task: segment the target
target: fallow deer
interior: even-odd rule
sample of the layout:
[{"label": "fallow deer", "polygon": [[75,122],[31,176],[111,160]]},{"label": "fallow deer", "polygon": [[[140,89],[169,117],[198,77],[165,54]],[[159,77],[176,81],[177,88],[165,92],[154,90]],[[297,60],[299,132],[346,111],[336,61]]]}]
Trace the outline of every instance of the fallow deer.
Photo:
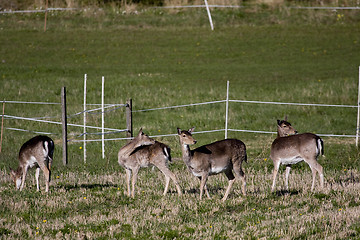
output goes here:
[{"label": "fallow deer", "polygon": [[272,143],[270,156],[274,163],[272,193],[275,189],[275,184],[278,171],[281,164],[286,165],[285,184],[286,189],[288,192],[288,180],[291,168],[291,165],[304,161],[308,164],[311,169],[313,179],[311,189],[313,192],[315,184],[316,173],[319,173],[321,189],[324,187],[323,167],[317,162],[317,158],[320,154],[323,155],[324,151],[323,144],[323,140],[318,136],[312,133],[307,133],[297,134],[297,132],[286,119],[284,120],[277,120],[277,137]]},{"label": "fallow deer", "polygon": [[53,158],[54,147],[54,143],[52,139],[46,136],[36,136],[24,143],[20,149],[18,158],[19,162],[19,166],[16,171],[11,169],[11,176],[15,184],[16,188],[22,190],[24,187],[26,175],[29,168],[36,167],[36,171],[35,175],[37,187],[37,191],[40,191],[39,184],[39,180],[40,168],[43,172],[45,177],[46,183],[46,187],[45,192],[49,192],[49,186],[51,174],[51,165]]},{"label": "fallow deer", "polygon": [[[119,159],[118,160],[119,164],[125,168],[127,179],[128,196],[134,197],[135,193],[135,186],[137,179],[138,173],[141,168],[152,166],[156,166],[165,176],[165,188],[163,193],[164,197],[168,191],[170,179],[172,179],[177,189],[178,195],[181,196],[181,189],[177,179],[173,172],[169,170],[168,164],[171,159],[170,148],[166,145],[160,142],[156,141],[153,145],[142,146],[137,148],[127,157],[123,157],[119,155]],[[130,188],[130,180],[132,174],[132,180],[132,188]]]},{"label": "fallow deer", "polygon": [[[200,199],[202,199],[203,191],[204,189],[208,198],[210,198],[206,185],[207,180],[210,175],[215,175],[224,172],[228,179],[229,183],[222,201],[226,200],[229,194],[235,179],[239,179],[242,180],[242,191],[243,195],[246,195],[246,182],[245,175],[242,169],[242,162],[247,160],[246,147],[244,143],[237,139],[228,139],[222,140],[205,145],[202,146],[191,151],[189,145],[195,144],[196,142],[192,135],[194,128],[189,129],[188,131],[177,128],[179,138],[181,147],[183,160],[192,174],[200,179]],[[234,177],[233,170],[235,174]]]},{"label": "fallow deer", "polygon": [[[168,168],[168,161],[171,161],[170,148],[166,145],[162,143],[156,141],[150,138],[145,134],[141,131],[138,136],[126,145],[119,150],[118,157],[118,162],[121,166],[125,168],[126,173],[127,191],[128,196],[134,197],[135,193],[135,186],[137,179],[139,169],[143,167],[147,167],[151,165],[158,167],[161,172],[165,175],[165,189],[163,195],[167,195],[170,179],[170,178],[174,181],[179,195],[181,195],[181,190],[176,177]],[[131,182],[132,187],[130,187],[130,180]],[[132,174],[132,180],[130,179]]]}]

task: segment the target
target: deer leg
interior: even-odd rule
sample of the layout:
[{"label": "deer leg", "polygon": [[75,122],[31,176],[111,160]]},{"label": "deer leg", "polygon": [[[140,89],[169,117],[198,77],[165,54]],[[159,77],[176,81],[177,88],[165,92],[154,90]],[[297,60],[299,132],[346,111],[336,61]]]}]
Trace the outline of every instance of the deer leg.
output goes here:
[{"label": "deer leg", "polygon": [[[200,201],[202,198],[204,188],[206,185],[208,175],[206,174],[205,174],[201,177],[200,188]],[[209,194],[208,197],[209,198],[210,198]]]},{"label": "deer leg", "polygon": [[165,170],[167,170],[166,167],[158,165],[159,166],[157,166],[160,171],[164,174],[165,178],[165,186],[164,190],[163,195],[164,197],[168,191],[170,180],[169,173],[167,172],[170,172]]},{"label": "deer leg", "polygon": [[312,175],[312,180],[311,191],[313,192],[315,186],[316,174],[316,170],[315,169],[311,167]]},{"label": "deer leg", "polygon": [[28,166],[25,166],[23,169],[22,176],[22,180],[20,190],[21,192],[24,187],[25,181],[25,180],[28,168]]},{"label": "deer leg", "polygon": [[168,191],[170,181],[170,177],[166,175],[165,176],[165,186],[163,194],[164,197]]},{"label": "deer leg", "polygon": [[320,184],[321,188],[324,188],[324,184],[323,167],[315,160],[317,159],[314,159],[312,164],[309,164],[310,167],[312,172],[313,179],[311,189],[312,192],[314,190],[316,177],[316,171],[319,175],[320,179]]},{"label": "deer leg", "polygon": [[323,169],[322,166],[320,171],[318,171],[320,179],[320,185],[323,190],[324,186],[324,178]]},{"label": "deer leg", "polygon": [[135,193],[135,185],[137,180],[138,172],[140,168],[139,167],[135,167],[137,168],[133,169],[132,185],[132,190],[131,194],[134,199]]},{"label": "deer leg", "polygon": [[223,203],[226,200],[229,194],[233,184],[235,180],[235,177],[230,169],[230,172],[228,169],[225,173],[229,181],[229,183],[227,189],[223,198],[222,199]]},{"label": "deer leg", "polygon": [[37,188],[37,192],[38,191],[40,190],[39,183],[40,168],[36,168],[35,176]]},{"label": "deer leg", "polygon": [[205,183],[204,189],[206,194],[209,200],[210,199],[211,199],[208,189],[206,184]]},{"label": "deer leg", "polygon": [[285,181],[285,185],[286,191],[289,191],[288,183],[290,171],[291,170],[291,166],[289,165],[287,165],[286,168]]},{"label": "deer leg", "polygon": [[176,177],[166,166],[158,165],[156,165],[161,172],[165,175],[165,189],[163,195],[164,195],[164,197],[168,190],[170,179],[170,177],[173,181],[177,189],[178,195],[181,196],[181,189]]},{"label": "deer leg", "polygon": [[51,170],[52,160],[52,158],[48,157],[48,169]]},{"label": "deer leg", "polygon": [[42,170],[44,174],[46,182],[46,187],[45,192],[48,192],[49,191],[50,175],[51,174],[49,169],[45,166],[43,166]]},{"label": "deer leg", "polygon": [[129,169],[125,169],[126,173],[126,177],[127,189],[127,196],[130,197],[131,192],[130,183],[131,175],[132,171]]},{"label": "deer leg", "polygon": [[239,178],[242,182],[242,193],[245,197],[246,193],[246,179],[245,174],[242,169],[241,166],[242,165],[234,165],[233,167],[235,174],[236,178]]},{"label": "deer leg", "polygon": [[280,160],[276,161],[278,162],[274,161],[273,179],[273,182],[271,190],[271,192],[274,192],[276,183],[276,179],[280,165]]}]

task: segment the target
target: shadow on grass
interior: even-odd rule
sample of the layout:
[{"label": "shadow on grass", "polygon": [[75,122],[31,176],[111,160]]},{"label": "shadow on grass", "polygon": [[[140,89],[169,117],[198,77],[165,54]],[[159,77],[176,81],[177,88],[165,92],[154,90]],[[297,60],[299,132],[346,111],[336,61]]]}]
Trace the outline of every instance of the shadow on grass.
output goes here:
[{"label": "shadow on grass", "polygon": [[62,188],[66,190],[67,191],[71,190],[84,188],[85,189],[90,189],[94,190],[98,189],[100,190],[106,188],[116,188],[119,186],[116,184],[111,183],[107,183],[105,184],[66,184],[62,185],[60,184],[56,186],[55,187],[55,188],[62,189]]},{"label": "shadow on grass", "polygon": [[[210,195],[215,194],[219,194],[224,193],[224,189],[221,187],[208,187],[208,191]],[[191,194],[200,194],[200,188],[191,188],[193,189],[185,190],[184,190],[186,193]],[[205,194],[206,197],[205,191],[204,189],[203,195]]]},{"label": "shadow on grass", "polygon": [[279,197],[282,196],[294,196],[299,195],[300,191],[296,190],[279,190],[273,193],[274,195]]}]

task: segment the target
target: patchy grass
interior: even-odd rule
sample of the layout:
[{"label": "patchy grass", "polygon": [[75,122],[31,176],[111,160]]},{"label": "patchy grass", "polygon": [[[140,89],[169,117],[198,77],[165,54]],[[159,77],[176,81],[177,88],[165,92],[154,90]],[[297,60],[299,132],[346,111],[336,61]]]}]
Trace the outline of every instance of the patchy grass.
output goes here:
[{"label": "patchy grass", "polygon": [[306,238],[310,239],[329,238],[346,238],[359,236],[357,223],[359,219],[360,204],[359,193],[359,171],[349,170],[347,174],[340,174],[336,171],[327,171],[326,179],[327,184],[323,191],[310,192],[311,178],[310,171],[293,171],[290,180],[290,192],[281,191],[283,175],[279,179],[276,193],[270,193],[271,174],[261,171],[253,171],[250,166],[245,166],[248,182],[248,196],[242,196],[240,183],[235,184],[228,200],[222,204],[221,199],[227,184],[224,176],[211,177],[208,184],[212,199],[199,201],[198,180],[186,171],[172,167],[182,184],[184,195],[178,198],[173,184],[170,193],[165,197],[161,196],[163,188],[163,177],[160,171],[148,169],[140,171],[135,198],[129,198],[124,194],[125,184],[125,175],[121,171],[106,175],[91,175],[69,172],[55,178],[51,185],[51,193],[37,192],[29,177],[25,191],[19,193],[6,180],[5,176],[1,175],[1,190],[2,194],[1,203],[3,207],[2,214],[7,217],[0,222],[2,236],[9,238],[47,236],[59,238],[74,238],[81,237],[92,238],[113,237],[140,239],[146,237],[157,239],[179,238],[183,239],[198,238],[249,238],[253,236],[271,238]]}]

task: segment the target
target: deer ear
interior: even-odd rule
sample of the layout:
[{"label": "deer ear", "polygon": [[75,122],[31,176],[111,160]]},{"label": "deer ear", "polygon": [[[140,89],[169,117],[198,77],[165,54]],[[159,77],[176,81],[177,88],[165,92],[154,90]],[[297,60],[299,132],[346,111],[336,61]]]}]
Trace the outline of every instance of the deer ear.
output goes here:
[{"label": "deer ear", "polygon": [[181,133],[181,129],[179,128],[177,128],[177,132],[179,136]]},{"label": "deer ear", "polygon": [[287,121],[287,115],[284,116],[284,121]]},{"label": "deer ear", "polygon": [[140,128],[138,135],[140,136],[143,132],[142,128]]},{"label": "deer ear", "polygon": [[277,123],[280,127],[281,121],[281,120],[277,120]]},{"label": "deer ear", "polygon": [[188,132],[191,133],[194,131],[195,127],[193,127],[189,129]]}]

